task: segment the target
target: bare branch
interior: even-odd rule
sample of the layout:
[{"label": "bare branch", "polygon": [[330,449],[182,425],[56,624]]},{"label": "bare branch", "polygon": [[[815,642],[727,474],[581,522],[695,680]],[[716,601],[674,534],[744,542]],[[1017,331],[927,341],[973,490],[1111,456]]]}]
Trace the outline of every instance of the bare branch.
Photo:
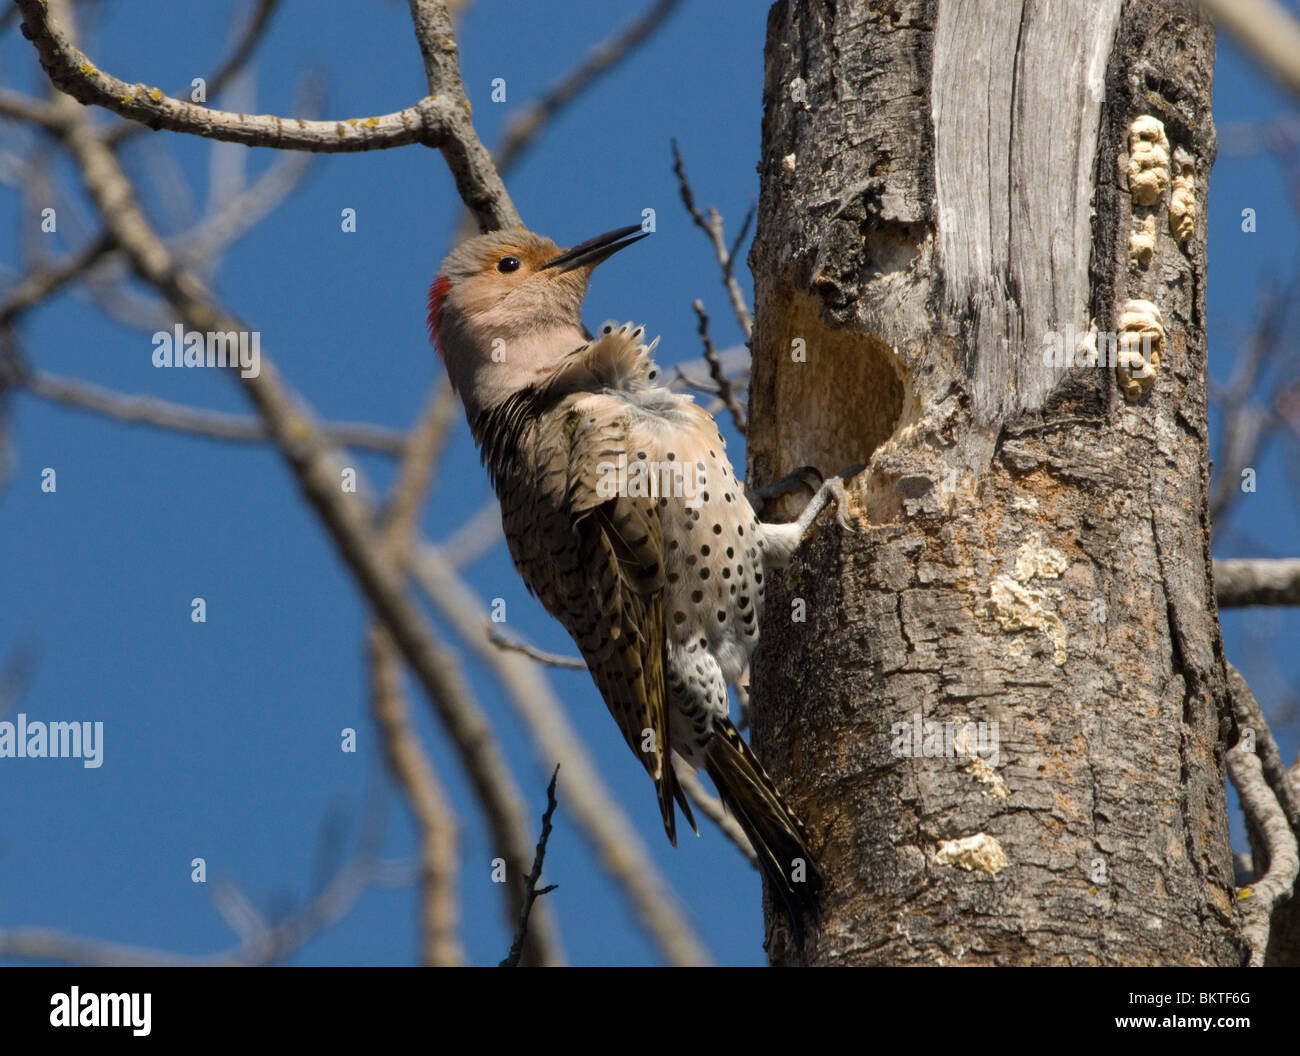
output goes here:
[{"label": "bare branch", "polygon": [[704,815],[714,822],[723,833],[752,865],[757,869],[757,857],[753,847],[743,829],[721,802],[707,791],[694,771],[689,766],[679,766],[677,770],[677,779],[692,801]]},{"label": "bare branch", "polygon": [[[118,421],[183,432],[226,441],[264,443],[272,436],[265,422],[243,415],[201,409],[148,396],[123,394],[85,381],[9,364],[2,371],[9,383],[24,388],[33,395],[57,404],[99,414]],[[321,433],[330,443],[344,447],[393,454],[400,454],[406,446],[406,436],[398,430],[367,423],[338,422],[321,425]]]},{"label": "bare branch", "polygon": [[1300,558],[1286,559],[1218,559],[1214,561],[1213,572],[1217,601],[1220,608],[1255,606],[1300,606]]},{"label": "bare branch", "polygon": [[1268,867],[1263,877],[1238,892],[1238,902],[1243,919],[1242,935],[1250,951],[1249,966],[1262,966],[1267,948],[1273,910],[1291,896],[1300,863],[1295,835],[1278,804],[1276,797],[1263,778],[1258,757],[1237,745],[1227,753],[1228,773],[1238,792],[1243,808],[1264,841],[1268,859]]},{"label": "bare branch", "polygon": [[1273,0],[1201,0],[1219,24],[1228,29],[1238,41],[1293,92],[1300,94],[1300,25],[1293,16]]},{"label": "bare branch", "polygon": [[181,255],[188,265],[214,271],[222,252],[240,239],[283,202],[303,178],[311,161],[310,155],[288,152],[276,161],[249,186],[243,188],[218,210],[191,229],[169,241],[181,248]]},{"label": "bare branch", "polygon": [[[482,191],[491,163],[474,133],[462,99],[451,94],[424,98],[412,106],[384,115],[329,121],[312,121],[268,115],[251,115],[222,111],[173,99],[159,89],[143,84],[131,85],[97,68],[50,17],[44,0],[15,0],[24,15],[24,32],[34,43],[52,83],[80,103],[97,105],[155,129],[164,129],[252,146],[326,153],[349,153],[397,147],[417,142],[444,150],[461,190]],[[494,195],[476,198],[471,204],[483,223],[483,209],[495,224],[512,216],[518,222],[512,206],[502,211],[509,200],[498,180]],[[441,8],[440,4],[412,0],[413,6]]]},{"label": "bare branch", "polygon": [[460,198],[474,215],[482,231],[521,226],[522,222],[490,155],[477,136],[470,118],[470,106],[463,86],[451,18],[440,0],[409,0],[416,36],[424,62],[430,96],[421,105],[450,104],[438,116],[446,123],[431,122],[430,136],[423,141],[428,145],[439,147],[455,181]]},{"label": "bare branch", "polygon": [[703,354],[718,395],[730,413],[737,430],[743,435],[747,432],[747,417],[734,390],[730,379],[725,372],[709,331],[709,317],[706,313],[702,301],[697,298],[692,304],[698,320],[698,333],[703,343]]},{"label": "bare branch", "polygon": [[57,123],[57,112],[46,102],[10,89],[0,89],[0,116],[26,122],[47,129],[53,128]]},{"label": "bare branch", "polygon": [[547,805],[543,814],[541,830],[535,853],[533,864],[527,880],[527,891],[517,933],[507,957],[499,963],[499,967],[518,967],[528,931],[529,918],[534,904],[538,898],[556,889],[558,885],[552,884],[545,887],[538,887],[543,867],[546,850],[552,828],[552,819],[557,806],[555,790],[560,767],[557,763],[547,787]]},{"label": "bare branch", "polygon": [[1300,791],[1287,768],[1257,698],[1238,669],[1229,662],[1227,666],[1229,696],[1238,728],[1244,736],[1247,730],[1253,743],[1253,752],[1259,758],[1264,778],[1276,796],[1293,829],[1300,833]]},{"label": "bare branch", "polygon": [[[368,652],[371,674],[371,705],[382,734],[388,767],[411,810],[420,836],[423,935],[422,960],[428,966],[455,966],[465,963],[465,952],[457,934],[457,829],[448,796],[409,719],[407,702],[402,687],[399,655],[390,636],[380,623],[373,623],[368,634]],[[402,563],[411,547],[420,507],[431,488],[432,476],[456,402],[445,377],[435,387],[406,448],[384,517],[384,544],[395,562]]]},{"label": "bare branch", "polygon": [[1215,395],[1222,419],[1210,496],[1210,515],[1216,526],[1222,525],[1232,504],[1242,495],[1239,485],[1242,470],[1257,463],[1258,456],[1278,423],[1278,415],[1253,403],[1252,395],[1260,375],[1277,352],[1292,297],[1284,294],[1277,284],[1269,284],[1260,296],[1260,303],[1254,315],[1257,321],[1235,364],[1226,389]]},{"label": "bare branch", "polygon": [[347,914],[369,887],[381,885],[394,866],[375,857],[378,846],[375,836],[364,836],[358,852],[304,908],[273,925],[261,927],[254,926],[260,918],[256,913],[245,921],[247,933],[236,946],[206,955],[184,955],[158,949],[103,941],[70,934],[57,929],[31,928],[0,929],[0,957],[57,962],[82,966],[172,966],[181,967],[265,965],[280,962]]},{"label": "bare branch", "polygon": [[103,259],[113,249],[112,238],[106,234],[102,235],[60,263],[36,270],[10,289],[0,307],[0,328],[9,325],[23,313],[59,291],[67,284],[79,278]]},{"label": "bare branch", "polygon": [[701,212],[695,201],[694,195],[684,169],[684,163],[675,138],[672,143],[674,161],[673,170],[677,177],[682,201],[693,221],[709,239],[721,269],[723,285],[727,292],[738,323],[747,341],[752,337],[752,318],[739,283],[734,275],[734,253],[742,242],[752,215],[752,208],[742,226],[741,235],[730,250],[727,246],[722,218],[714,208],[710,208],[707,219]]},{"label": "bare branch", "polygon": [[558,697],[532,660],[513,652],[500,650],[489,638],[484,604],[458,575],[440,549],[426,544],[418,547],[410,570],[432,604],[505,689],[508,701],[531,734],[539,759],[562,763],[562,794],[582,833],[594,849],[602,867],[629,899],[643,927],[671,965],[709,964],[709,956],[683,916],[675,898],[641,838],[617,804],[616,797],[599,776],[580,737],[573,728]]},{"label": "bare branch", "polygon": [[1264,846],[1256,846],[1253,863],[1254,881],[1237,893],[1242,917],[1242,935],[1250,952],[1249,966],[1262,966],[1266,958],[1274,909],[1291,897],[1300,865],[1296,834],[1300,816],[1300,789],[1292,786],[1258,701],[1241,674],[1230,662],[1227,666],[1229,696],[1241,738],[1226,754],[1228,774],[1238,794],[1252,837]]},{"label": "bare branch", "polygon": [[537,99],[527,105],[513,117],[507,126],[501,144],[494,153],[497,167],[502,174],[508,173],[536,140],[546,125],[604,74],[613,68],[638,46],[656,32],[680,4],[680,0],[656,0],[637,19],[591,50],[582,63],[555,82]]},{"label": "bare branch", "polygon": [[[216,98],[233,78],[241,72],[261,41],[280,0],[256,0],[254,7],[229,54],[216,70],[205,79],[207,98]],[[116,127],[105,135],[110,145],[115,146],[143,130],[145,126],[136,122],[129,122]]]},{"label": "bare branch", "polygon": [[565,669],[587,670],[586,662],[580,658],[548,652],[525,642],[507,636],[496,628],[489,620],[485,620],[485,630],[492,644],[501,649],[518,652],[543,665]]},{"label": "bare branch", "polygon": [[422,963],[431,966],[456,966],[465,963],[465,953],[457,935],[456,870],[458,837],[449,799],[409,719],[393,642],[379,624],[371,626],[368,647],[371,675],[371,707],[381,730],[387,764],[414,817],[421,844],[420,864],[423,895],[421,902],[423,937],[421,945]]},{"label": "bare branch", "polygon": [[458,406],[457,400],[444,374],[434,386],[425,408],[408,442],[385,513],[385,542],[399,564],[406,562],[417,529],[420,509],[432,486],[432,476]]},{"label": "bare branch", "polygon": [[[521,884],[529,865],[529,845],[518,787],[485,716],[458,665],[406,593],[402,575],[375,536],[372,513],[360,498],[340,489],[342,463],[306,405],[283,385],[272,360],[264,351],[258,375],[238,376],[309,503],[313,506],[379,620],[383,622],[433,704],[458,753],[489,822],[497,853],[506,859],[513,883],[507,885],[511,920],[517,919],[524,893]],[[128,258],[136,274],[161,292],[187,327],[200,332],[242,330],[247,328],[217,305],[195,275],[183,268],[146,220],[118,160],[79,107],[59,97],[60,137],[71,153],[103,224]],[[540,949],[554,948],[542,919],[533,923]],[[46,29],[44,8],[27,3],[23,14]]]},{"label": "bare branch", "polygon": [[[752,864],[756,863],[755,852],[743,830],[718,799],[710,795],[689,766],[681,765],[678,769],[678,779],[683,788],[705,816],[714,822]],[[484,626],[490,642],[499,648],[520,653],[534,661],[546,666],[568,669],[587,670],[587,664],[580,658],[548,652],[520,640],[509,637],[498,630],[489,620],[484,620]]]},{"label": "bare branch", "polygon": [[499,505],[495,498],[488,500],[444,541],[437,546],[454,568],[461,569],[472,563],[498,543],[504,539]]}]

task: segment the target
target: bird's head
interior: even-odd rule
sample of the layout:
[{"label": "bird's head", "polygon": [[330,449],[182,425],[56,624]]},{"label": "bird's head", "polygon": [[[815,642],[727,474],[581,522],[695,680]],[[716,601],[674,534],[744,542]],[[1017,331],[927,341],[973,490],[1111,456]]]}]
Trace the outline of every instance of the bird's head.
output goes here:
[{"label": "bird's head", "polygon": [[563,251],[551,240],[520,228],[493,232],[464,241],[445,258],[428,294],[428,325],[431,338],[443,358],[453,385],[461,395],[472,422],[475,414],[544,377],[565,355],[584,341],[581,319],[582,304],[593,269],[612,254],[645,236],[639,224],[606,233]]}]

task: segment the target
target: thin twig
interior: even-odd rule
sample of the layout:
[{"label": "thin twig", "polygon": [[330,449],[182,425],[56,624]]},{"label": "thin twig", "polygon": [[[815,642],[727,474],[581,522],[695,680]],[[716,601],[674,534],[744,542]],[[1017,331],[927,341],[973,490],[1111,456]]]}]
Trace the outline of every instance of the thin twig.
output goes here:
[{"label": "thin twig", "polygon": [[730,250],[726,242],[723,221],[716,209],[710,208],[707,219],[697,205],[694,195],[684,169],[684,162],[676,140],[672,139],[672,148],[674,161],[673,170],[677,177],[682,201],[693,222],[705,233],[713,247],[716,258],[720,266],[723,284],[727,292],[738,323],[747,341],[752,337],[752,318],[739,283],[734,273],[734,255],[747,232],[749,217],[742,226],[741,236]]},{"label": "thin twig", "polygon": [[113,248],[111,237],[106,234],[100,236],[59,263],[35,270],[10,289],[0,307],[0,327],[10,325],[23,313],[57,292],[69,283],[78,279],[102,260]]},{"label": "thin twig", "polygon": [[[591,50],[581,63],[554,82],[535,100],[525,105],[508,123],[500,144],[493,154],[498,172],[504,177],[512,170],[557,116],[604,75],[615,67],[656,31],[679,4],[681,0],[656,0],[653,4],[637,19]],[[459,242],[473,235],[467,218],[459,224],[455,240]]]},{"label": "thin twig", "polygon": [[498,967],[515,967],[519,964],[528,930],[529,920],[534,904],[538,898],[556,889],[557,883],[538,888],[543,867],[546,850],[552,829],[552,819],[557,806],[555,791],[560,767],[557,763],[547,787],[547,805],[542,817],[542,825],[532,867],[527,880],[527,889],[518,929],[507,957],[499,963]]},{"label": "thin twig", "polygon": [[[246,21],[229,54],[213,73],[205,79],[206,98],[217,98],[230,81],[242,70],[262,40],[280,0],[257,0],[254,9]],[[143,130],[145,126],[136,122],[127,122],[107,132],[105,137],[111,146],[116,146],[126,139]]]},{"label": "thin twig", "polygon": [[529,103],[512,118],[494,155],[499,173],[507,174],[536,140],[546,125],[604,74],[613,68],[633,50],[657,31],[680,4],[681,0],[656,0],[638,18],[592,49],[583,62],[550,85],[539,98]]},{"label": "thin twig", "polygon": [[[705,816],[709,817],[752,863],[756,862],[755,852],[743,830],[718,799],[709,794],[689,767],[682,765],[678,767],[678,778],[683,788]],[[501,633],[488,619],[484,623],[489,640],[499,648],[520,653],[532,660],[545,666],[567,669],[587,670],[587,665],[583,659],[544,651],[530,644]]]},{"label": "thin twig", "polygon": [[580,658],[544,651],[528,643],[510,637],[498,630],[490,620],[485,620],[485,628],[490,642],[498,648],[518,652],[543,665],[557,668],[583,670],[587,669],[586,662]]},{"label": "thin twig", "polygon": [[346,915],[368,888],[384,883],[396,864],[376,858],[383,832],[378,826],[367,825],[356,853],[303,909],[274,924],[255,926],[260,917],[247,919],[248,931],[235,946],[209,954],[185,955],[159,949],[92,939],[59,930],[33,927],[0,929],[0,957],[55,962],[84,966],[202,966],[267,965],[280,962]]},{"label": "thin twig", "polygon": [[557,759],[563,765],[563,793],[567,808],[607,874],[627,897],[646,932],[671,965],[709,964],[709,956],[682,912],[675,897],[640,836],[597,771],[584,744],[567,717],[563,705],[535,662],[517,653],[499,648],[489,639],[485,605],[457,573],[441,549],[426,544],[419,547],[410,570],[431,603],[505,689],[506,698],[533,738],[536,755],[548,765]]},{"label": "thin twig", "polygon": [[1257,463],[1257,458],[1278,423],[1277,417],[1268,410],[1252,404],[1251,398],[1259,376],[1277,354],[1295,287],[1284,294],[1277,284],[1270,283],[1262,293],[1254,316],[1257,322],[1235,363],[1229,382],[1216,401],[1223,422],[1214,461],[1215,467],[1210,496],[1210,516],[1216,527],[1221,527],[1231,507],[1241,496],[1240,479],[1243,470]]},{"label": "thin twig", "polygon": [[742,436],[747,432],[747,417],[733,388],[731,380],[724,370],[709,330],[709,317],[706,313],[702,301],[696,298],[692,306],[698,318],[698,333],[703,343],[703,354],[718,395],[731,414],[735,427]]}]

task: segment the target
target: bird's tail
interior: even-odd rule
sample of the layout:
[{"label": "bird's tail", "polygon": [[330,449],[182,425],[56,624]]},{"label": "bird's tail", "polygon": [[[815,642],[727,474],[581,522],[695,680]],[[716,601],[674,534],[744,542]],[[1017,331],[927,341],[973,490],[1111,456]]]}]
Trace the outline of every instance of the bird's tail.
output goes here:
[{"label": "bird's tail", "polygon": [[729,720],[714,718],[714,735],[707,750],[705,767],[718,790],[723,803],[743,828],[753,847],[761,870],[774,896],[779,899],[790,920],[796,944],[802,946],[803,921],[806,916],[819,917],[819,898],[823,877],[810,850],[806,829],[782,797],[752,751]]}]

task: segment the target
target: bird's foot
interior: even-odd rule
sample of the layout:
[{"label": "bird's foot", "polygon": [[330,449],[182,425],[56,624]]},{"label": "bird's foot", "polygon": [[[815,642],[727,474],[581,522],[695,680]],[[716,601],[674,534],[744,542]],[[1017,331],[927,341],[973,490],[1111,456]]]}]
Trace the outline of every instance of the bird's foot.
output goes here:
[{"label": "bird's foot", "polygon": [[824,476],[814,467],[806,464],[769,483],[747,490],[747,495],[756,512],[761,516],[767,504],[786,496],[804,490],[814,496],[824,482]]},{"label": "bird's foot", "polygon": [[851,500],[841,475],[837,475],[824,480],[796,521],[799,526],[801,536],[832,499],[836,507],[836,520],[840,527],[847,532],[856,533],[862,523],[853,513]]}]

